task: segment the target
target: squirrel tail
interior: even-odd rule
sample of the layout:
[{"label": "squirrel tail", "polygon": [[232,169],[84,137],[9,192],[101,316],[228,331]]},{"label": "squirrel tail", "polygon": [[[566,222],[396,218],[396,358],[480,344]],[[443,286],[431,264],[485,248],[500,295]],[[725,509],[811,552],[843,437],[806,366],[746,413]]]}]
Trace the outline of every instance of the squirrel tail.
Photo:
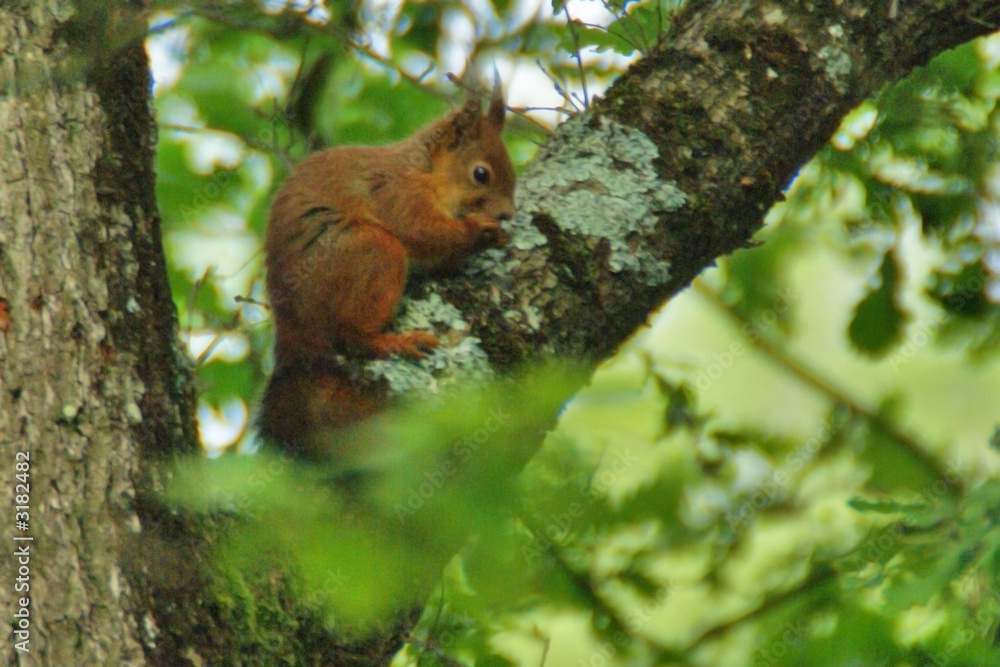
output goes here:
[{"label": "squirrel tail", "polygon": [[331,360],[308,360],[299,359],[282,361],[275,368],[265,390],[256,422],[264,446],[274,448],[293,458],[316,461],[328,460],[337,454],[337,444],[347,429],[380,410],[382,402],[373,392],[367,392],[357,386],[346,370]]}]

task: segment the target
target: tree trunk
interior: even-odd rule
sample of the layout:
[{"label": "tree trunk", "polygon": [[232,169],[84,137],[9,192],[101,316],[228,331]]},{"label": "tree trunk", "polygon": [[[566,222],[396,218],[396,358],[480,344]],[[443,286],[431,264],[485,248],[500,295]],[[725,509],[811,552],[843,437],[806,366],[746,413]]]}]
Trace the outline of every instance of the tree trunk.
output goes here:
[{"label": "tree trunk", "polygon": [[[15,506],[1,526],[8,549],[25,555],[0,563],[0,577],[9,594],[0,597],[0,612],[18,631],[6,652],[6,663],[43,665],[218,664],[278,664],[280,659],[322,664],[333,653],[321,625],[299,615],[279,575],[255,584],[254,595],[274,603],[251,618],[231,611],[238,603],[211,598],[218,577],[205,562],[213,527],[171,513],[156,500],[167,456],[195,450],[194,397],[189,368],[179,347],[175,313],[169,293],[153,196],[153,124],[149,109],[149,78],[136,2],[120,0],[77,13],[71,0],[5,0],[0,12],[0,401],[0,453]],[[519,187],[524,216],[510,249],[482,259],[462,278],[435,285],[442,297],[461,308],[497,369],[523,360],[531,350],[598,357],[608,354],[660,303],[716,257],[745,244],[796,169],[817,151],[849,108],[936,53],[986,32],[1000,20],[1000,9],[993,0],[903,2],[895,19],[888,0],[824,3],[696,2],[663,46],[624,75],[590,114],[564,125]]]},{"label": "tree trunk", "polygon": [[[2,520],[5,551],[24,555],[0,560],[0,577],[8,593],[0,598],[0,616],[20,631],[7,646],[4,664],[65,665],[141,665],[156,634],[156,618],[145,596],[130,544],[151,527],[141,512],[141,499],[153,493],[158,453],[192,451],[196,445],[191,374],[178,348],[176,316],[167,282],[154,195],[153,153],[155,130],[150,111],[150,78],[143,43],[144,23],[124,1],[99,10],[114,17],[102,29],[133,28],[131,41],[115,33],[120,48],[92,52],[74,38],[89,31],[91,17],[76,15],[69,0],[4,2],[0,16],[0,288],[5,305],[0,330],[0,454],[9,496],[25,507],[17,522]],[[108,33],[89,34],[96,41]]]}]

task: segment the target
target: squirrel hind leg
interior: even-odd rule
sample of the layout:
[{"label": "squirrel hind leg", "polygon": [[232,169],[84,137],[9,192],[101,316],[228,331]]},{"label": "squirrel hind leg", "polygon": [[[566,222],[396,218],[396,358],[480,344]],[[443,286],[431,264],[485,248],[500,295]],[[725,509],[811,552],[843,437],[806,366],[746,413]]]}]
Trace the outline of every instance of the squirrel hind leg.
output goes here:
[{"label": "squirrel hind leg", "polygon": [[432,333],[420,331],[398,333],[383,333],[394,317],[405,288],[408,269],[407,251],[401,241],[376,223],[354,222],[338,241],[337,257],[351,259],[330,262],[327,277],[332,308],[327,335],[340,342],[347,352],[370,356],[383,357],[395,354],[411,358],[422,358],[422,349],[430,349],[438,346],[438,340]]}]

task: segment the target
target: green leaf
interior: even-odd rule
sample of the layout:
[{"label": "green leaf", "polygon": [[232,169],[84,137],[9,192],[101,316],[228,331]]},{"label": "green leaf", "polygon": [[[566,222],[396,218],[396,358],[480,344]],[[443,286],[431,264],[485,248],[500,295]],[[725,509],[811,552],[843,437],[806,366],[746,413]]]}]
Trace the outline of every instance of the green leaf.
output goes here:
[{"label": "green leaf", "polygon": [[880,269],[881,284],[858,304],[849,327],[850,340],[859,351],[868,355],[877,356],[885,354],[892,345],[900,341],[903,327],[907,318],[899,306],[896,295],[899,288],[899,271],[892,252],[885,253]]},{"label": "green leaf", "polygon": [[862,440],[859,458],[861,462],[871,468],[871,476],[868,482],[868,488],[877,493],[892,493],[902,491],[919,494],[933,488],[938,479],[928,467],[923,457],[928,456],[916,453],[905,444],[900,442],[890,433],[877,424],[869,424],[861,433]]},{"label": "green leaf", "polygon": [[990,277],[978,257],[974,257],[973,263],[967,265],[956,275],[948,275],[940,272],[936,273],[929,291],[942,305],[948,312],[967,318],[977,318],[983,316],[992,306],[982,291]]},{"label": "green leaf", "polygon": [[898,613],[915,605],[926,604],[947,589],[950,583],[957,580],[967,565],[967,554],[958,544],[947,542],[943,545],[936,541],[933,545],[920,545],[919,549],[910,548],[904,553],[902,561],[905,565],[905,570],[892,578],[884,593],[886,601],[885,612],[890,615]]},{"label": "green leaf", "polygon": [[669,16],[665,0],[656,0],[634,5],[627,17],[623,16],[608,29],[621,35],[636,47],[645,50],[649,49],[659,42],[661,36],[669,27]]},{"label": "green leaf", "polygon": [[667,431],[682,427],[695,427],[698,423],[695,395],[691,387],[683,383],[677,386],[670,386],[664,381],[660,381],[660,389],[667,399],[667,406],[665,414],[665,424]]},{"label": "green leaf", "polygon": [[910,198],[915,208],[920,214],[925,232],[945,232],[950,229],[964,216],[973,216],[976,209],[976,198],[972,192],[963,192],[953,195],[933,193],[929,194],[917,193],[911,193]]},{"label": "green leaf", "polygon": [[400,31],[397,36],[395,42],[399,47],[413,49],[434,58],[436,55],[438,42],[441,35],[441,13],[443,9],[439,3],[429,2],[408,2],[403,5],[403,9],[400,16]]},{"label": "green leaf", "polygon": [[612,24],[612,28],[606,28],[586,26],[579,19],[573,19],[567,28],[559,30],[560,42],[560,47],[570,54],[575,54],[578,46],[581,51],[589,47],[594,47],[599,54],[610,50],[623,55],[629,55],[636,50],[637,46],[627,36],[623,35],[621,30],[611,30],[616,24]]},{"label": "green leaf", "polygon": [[983,68],[984,61],[977,51],[976,45],[970,43],[944,52],[934,59],[927,69],[928,74],[943,82],[952,90],[963,91],[971,91],[975,85],[977,79]]}]

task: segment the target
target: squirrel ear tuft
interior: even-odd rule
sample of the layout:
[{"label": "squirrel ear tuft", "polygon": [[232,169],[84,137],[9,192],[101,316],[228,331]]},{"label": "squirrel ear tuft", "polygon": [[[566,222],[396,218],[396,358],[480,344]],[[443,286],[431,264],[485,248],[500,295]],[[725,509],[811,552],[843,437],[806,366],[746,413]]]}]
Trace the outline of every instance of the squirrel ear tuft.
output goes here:
[{"label": "squirrel ear tuft", "polygon": [[467,99],[461,106],[436,124],[427,144],[432,150],[441,148],[452,150],[463,144],[479,139],[484,127],[484,122],[498,133],[503,128],[505,112],[504,94],[499,72],[495,69],[494,84],[486,115],[482,116],[482,101],[485,96],[485,92],[481,84],[475,81],[470,84],[468,78],[460,79],[452,73],[448,73],[448,79],[467,92]]},{"label": "squirrel ear tuft", "polygon": [[503,126],[506,108],[502,84],[498,70],[494,67],[494,83],[491,97],[486,117],[487,121],[499,131]]},{"label": "squirrel ear tuft", "polygon": [[450,144],[454,147],[479,137],[481,106],[481,100],[477,97],[470,97],[451,117],[451,126],[452,134]]}]

